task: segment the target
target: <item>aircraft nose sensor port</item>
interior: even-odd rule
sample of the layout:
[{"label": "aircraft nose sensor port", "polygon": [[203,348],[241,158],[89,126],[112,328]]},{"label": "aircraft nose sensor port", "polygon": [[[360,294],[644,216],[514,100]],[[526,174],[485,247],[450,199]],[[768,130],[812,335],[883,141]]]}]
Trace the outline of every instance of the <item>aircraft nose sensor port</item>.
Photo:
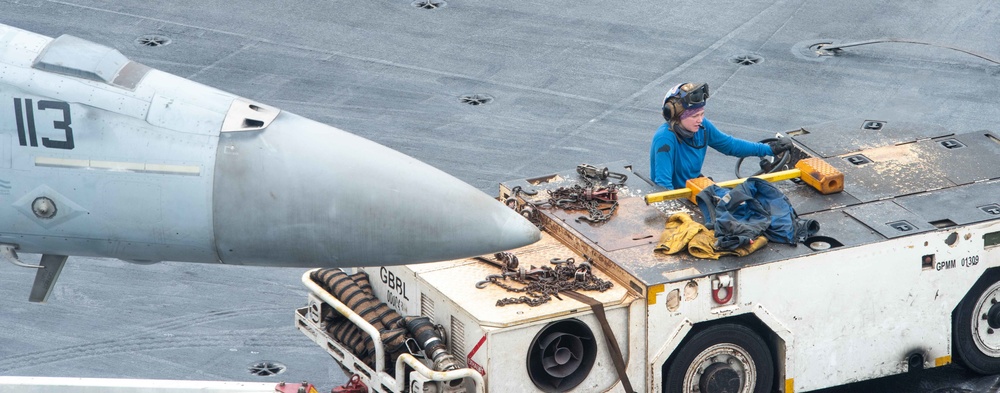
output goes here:
[{"label": "aircraft nose sensor port", "polygon": [[33,201],[31,206],[32,210],[36,217],[44,219],[49,219],[55,216],[57,212],[57,208],[54,202],[50,199],[46,197],[38,197]]}]

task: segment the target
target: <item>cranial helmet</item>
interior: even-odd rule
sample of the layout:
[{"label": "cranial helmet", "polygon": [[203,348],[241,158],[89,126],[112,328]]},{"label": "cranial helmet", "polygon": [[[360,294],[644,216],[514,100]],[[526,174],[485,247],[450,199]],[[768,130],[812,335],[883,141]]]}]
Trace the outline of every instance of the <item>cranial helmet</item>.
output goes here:
[{"label": "cranial helmet", "polygon": [[663,118],[668,122],[680,115],[684,110],[703,107],[709,97],[709,86],[705,83],[698,84],[688,83],[683,83],[674,87],[665,95],[662,108]]}]

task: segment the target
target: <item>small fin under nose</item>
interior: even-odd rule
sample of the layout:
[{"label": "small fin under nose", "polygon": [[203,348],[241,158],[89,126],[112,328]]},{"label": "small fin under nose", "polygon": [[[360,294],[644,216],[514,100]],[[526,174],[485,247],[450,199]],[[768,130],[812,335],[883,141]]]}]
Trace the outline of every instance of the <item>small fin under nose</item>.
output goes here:
[{"label": "small fin under nose", "polygon": [[39,265],[29,298],[30,302],[44,303],[50,294],[55,283],[59,276],[68,256],[44,254],[41,258]]}]

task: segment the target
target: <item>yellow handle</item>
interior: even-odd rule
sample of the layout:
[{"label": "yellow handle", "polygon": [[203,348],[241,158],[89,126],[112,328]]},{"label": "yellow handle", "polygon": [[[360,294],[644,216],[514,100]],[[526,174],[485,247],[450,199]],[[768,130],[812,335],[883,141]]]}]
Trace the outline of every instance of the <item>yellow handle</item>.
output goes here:
[{"label": "yellow handle", "polygon": [[[693,191],[689,188],[678,189],[648,194],[644,196],[646,204],[681,198],[690,198]],[[774,182],[801,177],[802,171],[798,169],[790,169],[788,170],[754,176],[770,182]],[[725,187],[732,188],[746,181],[746,177],[742,179],[737,179],[716,183],[715,184],[721,187]]]}]

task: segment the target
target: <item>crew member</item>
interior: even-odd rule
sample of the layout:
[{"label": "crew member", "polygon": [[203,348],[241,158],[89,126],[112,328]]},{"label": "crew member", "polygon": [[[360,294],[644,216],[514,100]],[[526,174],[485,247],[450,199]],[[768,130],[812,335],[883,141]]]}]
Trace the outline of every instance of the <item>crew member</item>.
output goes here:
[{"label": "crew member", "polygon": [[702,176],[701,172],[708,146],[726,155],[740,157],[777,155],[792,148],[790,138],[782,138],[767,144],[753,142],[737,138],[722,132],[704,117],[704,107],[709,95],[709,88],[707,84],[684,83],[676,86],[669,91],[664,98],[662,109],[663,116],[666,122],[659,127],[652,140],[650,152],[650,178],[657,184],[668,189],[686,188],[686,180]]}]

